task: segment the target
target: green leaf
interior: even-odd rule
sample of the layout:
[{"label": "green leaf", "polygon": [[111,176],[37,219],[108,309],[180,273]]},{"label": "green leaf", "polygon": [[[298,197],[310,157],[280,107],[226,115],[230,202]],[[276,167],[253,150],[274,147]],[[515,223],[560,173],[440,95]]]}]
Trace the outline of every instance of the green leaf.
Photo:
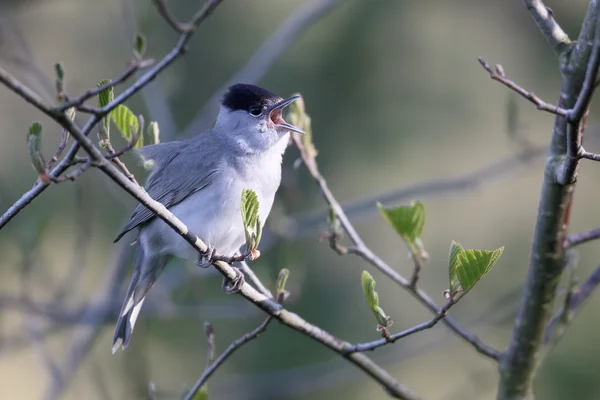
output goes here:
[{"label": "green leaf", "polygon": [[[107,105],[114,100],[114,90],[112,86],[111,86],[99,92],[98,97],[98,105],[101,109]],[[97,87],[100,87],[112,81],[110,79],[106,79],[98,82]]]},{"label": "green leaf", "polygon": [[483,250],[465,250],[459,243],[452,241],[450,249],[449,265],[450,297],[455,298],[458,294],[462,295],[467,292],[488,273],[497,262],[499,258],[503,253],[504,247],[491,251]]},{"label": "green leaf", "polygon": [[409,205],[389,208],[384,207],[381,203],[376,203],[382,215],[389,225],[392,226],[407,244],[413,253],[415,249],[415,241],[420,238],[423,230],[425,219],[424,203],[416,201],[418,202],[413,202]]},{"label": "green leaf", "polygon": [[246,245],[249,250],[255,250],[258,246],[258,242],[262,233],[262,228],[260,224],[260,220],[258,215],[259,203],[257,195],[253,190],[247,189],[243,189],[241,199],[241,210],[246,239]]},{"label": "green leaf", "polygon": [[387,327],[391,325],[391,320],[379,306],[379,300],[377,292],[375,291],[375,287],[376,283],[372,277],[367,271],[363,271],[361,277],[361,282],[363,291],[368,304],[376,319],[379,325],[382,326]]},{"label": "green leaf", "polygon": [[[109,114],[103,117],[101,122],[98,127],[98,136],[100,141],[99,145],[104,148],[110,144],[110,133]],[[112,86],[107,88],[106,88],[98,93],[98,105],[101,109],[114,100],[114,91]],[[98,82],[97,87],[100,87],[110,82],[110,80],[106,79]]]},{"label": "green leaf", "polygon": [[[191,398],[191,400],[207,400],[208,398],[208,383],[204,383],[198,390]],[[181,399],[184,399],[190,394],[188,393],[192,390],[185,388],[181,396]]]},{"label": "green leaf", "polygon": [[138,140],[143,135],[139,135],[139,127],[137,118],[129,108],[124,105],[120,104],[110,113],[111,117],[113,121],[117,127],[123,137],[128,141],[132,140],[132,126],[133,128],[133,133],[138,136]]},{"label": "green leaf", "polygon": [[135,33],[134,40],[134,55],[138,58],[142,59],[144,55],[146,50],[146,39],[143,34],[139,33]]}]

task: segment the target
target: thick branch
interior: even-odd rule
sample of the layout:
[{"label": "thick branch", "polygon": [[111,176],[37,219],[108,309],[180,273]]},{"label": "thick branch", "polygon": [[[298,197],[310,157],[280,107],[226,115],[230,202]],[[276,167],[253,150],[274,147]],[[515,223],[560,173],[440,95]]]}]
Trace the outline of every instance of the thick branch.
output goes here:
[{"label": "thick branch", "polygon": [[[521,299],[521,303],[508,349],[502,356],[500,364],[501,377],[497,400],[529,399],[532,395],[532,382],[538,363],[545,330],[551,315],[555,295],[565,264],[565,254],[566,236],[574,187],[577,159],[572,160],[568,153],[572,151],[572,144],[581,143],[581,121],[577,121],[577,130],[571,132],[574,121],[569,118],[556,117],[548,160],[546,165],[530,259],[528,274]],[[599,1],[591,1],[579,40],[568,58],[561,59],[561,72],[563,72],[563,82],[558,107],[577,110],[577,114],[569,115],[584,118],[581,109],[587,109],[589,104],[577,106],[583,96],[589,100],[584,82],[590,74],[585,72],[591,65],[590,55],[592,44],[595,49],[598,45],[600,29],[594,28],[598,23]]]},{"label": "thick branch", "polygon": [[541,0],[523,0],[530,14],[535,21],[543,35],[548,41],[557,55],[560,55],[567,50],[571,42],[568,36],[561,28],[555,20],[553,14],[549,8],[545,6]]},{"label": "thick branch", "polygon": [[260,334],[264,332],[272,320],[272,316],[268,316],[257,328],[252,331],[245,334],[231,343],[223,353],[209,366],[205,370],[189,392],[187,394],[184,398],[184,400],[192,400],[197,392],[199,391],[202,386],[210,377],[226,360],[230,356],[238,349],[248,342],[257,338]]}]

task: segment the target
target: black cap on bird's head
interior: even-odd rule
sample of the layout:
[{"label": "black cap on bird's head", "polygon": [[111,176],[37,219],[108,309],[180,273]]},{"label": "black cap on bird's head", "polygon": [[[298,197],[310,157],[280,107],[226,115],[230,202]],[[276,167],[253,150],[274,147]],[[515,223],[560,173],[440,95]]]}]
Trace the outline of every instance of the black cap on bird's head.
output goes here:
[{"label": "black cap on bird's head", "polygon": [[236,84],[229,87],[228,91],[224,96],[222,100],[222,105],[233,111],[244,111],[257,118],[264,117],[268,117],[270,121],[275,127],[295,131],[301,133],[305,133],[302,130],[285,122],[281,116],[281,110],[299,98],[299,96],[295,96],[285,99],[267,90],[251,84]]}]

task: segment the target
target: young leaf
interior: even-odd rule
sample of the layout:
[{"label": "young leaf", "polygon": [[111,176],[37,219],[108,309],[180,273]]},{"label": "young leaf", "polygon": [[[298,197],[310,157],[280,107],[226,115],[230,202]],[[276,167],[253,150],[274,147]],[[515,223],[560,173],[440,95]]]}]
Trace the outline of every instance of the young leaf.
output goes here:
[{"label": "young leaf", "polygon": [[121,134],[127,141],[131,141],[131,131],[133,126],[133,131],[137,136],[139,133],[139,129],[138,120],[131,110],[124,105],[120,104],[111,112],[111,116],[113,121],[117,127]]},{"label": "young leaf", "polygon": [[134,56],[139,59],[143,58],[144,55],[146,50],[146,40],[144,36],[140,33],[139,32],[135,34],[134,39]]},{"label": "young leaf", "polygon": [[148,126],[147,132],[149,136],[153,138],[153,144],[157,144],[161,142],[159,136],[160,132],[158,124],[156,121],[152,121]]},{"label": "young leaf", "polygon": [[379,306],[379,301],[377,292],[375,291],[375,287],[376,283],[372,277],[367,271],[363,271],[361,277],[361,282],[363,291],[369,307],[375,316],[377,321],[380,326],[387,327],[391,325],[391,320]]},{"label": "young leaf", "polygon": [[[111,86],[99,92],[98,97],[98,107],[102,108],[114,100],[114,90],[112,86]],[[108,79],[106,79],[98,82],[97,86],[100,87],[110,82],[112,80]]]},{"label": "young leaf", "polygon": [[413,253],[415,250],[415,241],[420,238],[423,230],[425,219],[424,203],[416,201],[418,202],[413,202],[409,205],[390,208],[385,207],[380,203],[376,203],[382,215],[389,225],[392,226],[407,244]]},{"label": "young leaf", "polygon": [[54,68],[55,66],[55,70],[56,78],[57,80],[62,82],[64,79],[64,69],[61,63],[55,63]]},{"label": "young leaf", "polygon": [[[306,115],[304,99],[301,97],[290,105],[287,117],[291,124],[303,130],[305,134],[301,136],[302,143],[308,154],[311,158],[315,158],[318,153],[313,143],[312,139],[311,118],[307,113]],[[294,95],[300,95],[298,92]]]},{"label": "young leaf", "polygon": [[[102,120],[98,127],[98,136],[100,141],[99,145],[104,148],[110,143],[110,132],[109,115],[106,115]],[[105,107],[108,104],[114,100],[114,93],[112,86],[103,90],[98,93],[98,106],[101,108]],[[106,79],[98,82],[97,86],[100,87],[110,82],[110,80]]]},{"label": "young leaf", "polygon": [[289,276],[289,270],[285,268],[284,268],[280,271],[276,284],[276,291],[279,293],[284,291],[286,286],[287,280]]},{"label": "young leaf", "polygon": [[487,274],[496,263],[502,254],[504,247],[491,251],[483,250],[465,250],[459,243],[452,241],[450,249],[449,268],[450,290],[450,295],[453,299],[458,294],[463,295],[467,292],[480,280]]},{"label": "young leaf", "polygon": [[195,394],[192,398],[192,400],[207,400],[208,398],[208,384],[206,383],[205,382]]},{"label": "young leaf", "polygon": [[241,209],[242,217],[246,239],[246,245],[249,251],[255,250],[258,246],[261,234],[262,234],[262,228],[260,225],[260,220],[258,215],[259,203],[257,195],[253,190],[243,188],[241,200]]},{"label": "young leaf", "polygon": [[42,127],[39,122],[35,122],[30,126],[27,138],[28,148],[32,165],[34,169],[37,173],[43,183],[48,184],[49,180],[46,171],[45,163],[41,154],[40,147],[41,149],[41,139]]},{"label": "young leaf", "polygon": [[55,86],[59,99],[63,99],[64,97],[64,69],[61,63],[55,63],[54,68],[55,66],[55,73],[56,77],[55,82]]}]

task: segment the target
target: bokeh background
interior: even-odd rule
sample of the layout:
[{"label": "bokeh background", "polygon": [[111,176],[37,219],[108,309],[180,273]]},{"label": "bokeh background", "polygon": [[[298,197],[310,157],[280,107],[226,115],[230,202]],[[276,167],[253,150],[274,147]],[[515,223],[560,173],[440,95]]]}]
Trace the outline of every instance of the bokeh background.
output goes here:
[{"label": "bokeh background", "polygon": [[[491,80],[475,59],[479,56],[503,65],[508,76],[548,101],[555,101],[561,83],[554,55],[520,1],[339,0],[330,12],[308,27],[262,75],[257,83],[284,96],[301,91],[311,115],[320,166],[332,190],[369,246],[400,272],[408,276],[412,267],[402,242],[379,216],[374,203],[378,198],[391,205],[422,198],[428,211],[423,241],[432,258],[424,267],[420,284],[441,305],[447,284],[447,256],[451,239],[469,248],[506,248],[495,269],[451,311],[451,315],[491,345],[503,350],[508,342],[527,265],[539,197],[545,149],[554,119]],[[263,315],[238,296],[228,296],[220,290],[221,277],[175,261],[151,293],[128,350],[112,356],[110,350],[115,318],[129,277],[121,276],[121,286],[111,286],[119,257],[129,257],[129,247],[111,242],[136,203],[96,170],[73,182],[51,187],[0,231],[0,399],[140,399],[148,397],[148,383],[154,383],[157,399],[177,399],[204,371],[207,347],[202,324],[208,320],[215,326],[217,352],[262,321]],[[413,298],[358,258],[336,256],[318,236],[325,228],[325,206],[305,169],[291,167],[298,154],[291,148],[284,160],[284,180],[268,224],[271,233],[263,244],[263,256],[250,266],[270,286],[283,266],[291,270],[288,308],[337,336],[354,343],[378,339],[375,322],[361,293],[360,274],[364,268],[373,273],[383,308],[395,321],[392,331],[405,329],[431,317]],[[159,59],[175,44],[176,36],[148,1],[108,0],[0,1],[0,64],[51,99],[53,64],[59,60],[65,66],[68,93],[77,94],[120,72],[130,56],[132,33],[139,29],[148,39],[148,55]],[[149,89],[126,104],[136,112],[160,121],[162,140],[171,140],[209,127],[215,115],[208,112],[200,123],[195,118],[209,100],[286,20],[310,5],[308,0],[225,0],[192,40],[188,52]],[[275,322],[266,333],[234,354],[209,382],[210,399],[386,399],[385,391],[338,355]],[[428,399],[493,399],[498,379],[496,366],[440,325],[369,354],[401,381]],[[597,297],[591,300],[539,371],[535,385],[539,399],[600,399]],[[59,142],[60,130],[10,91],[0,88],[0,210],[5,210],[34,184],[36,178],[27,157],[26,131],[33,120],[43,122],[43,151],[49,157]],[[600,168],[589,161],[582,164],[570,231],[590,230],[600,223],[598,182]],[[587,6],[585,0],[547,1],[564,29],[575,39]],[[578,275],[582,281],[599,263],[600,248],[594,243],[581,247]],[[170,8],[184,21],[200,6],[200,1],[169,1]],[[586,150],[599,152],[597,114],[592,111],[586,137]],[[388,195],[425,184],[434,190],[409,192],[409,196]],[[466,184],[441,191],[442,184],[467,176]],[[142,181],[145,172],[128,156],[124,159]],[[92,325],[104,311],[108,317],[95,335]]]}]

